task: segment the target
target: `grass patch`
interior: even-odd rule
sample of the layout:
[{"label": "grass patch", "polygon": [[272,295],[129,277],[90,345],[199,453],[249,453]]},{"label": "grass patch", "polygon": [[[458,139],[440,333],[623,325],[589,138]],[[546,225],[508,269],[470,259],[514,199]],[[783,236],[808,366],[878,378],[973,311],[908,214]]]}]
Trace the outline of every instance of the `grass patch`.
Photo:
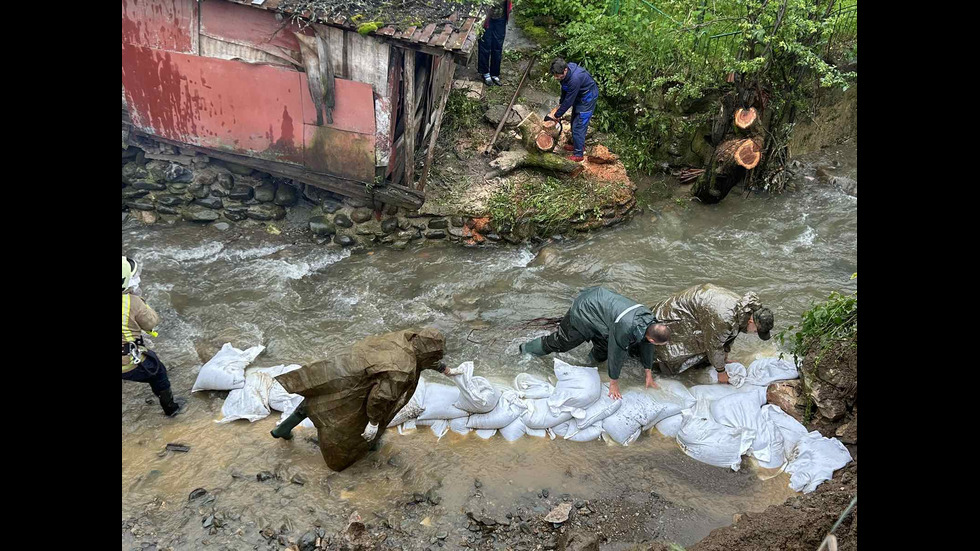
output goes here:
[{"label": "grass patch", "polygon": [[466,97],[466,91],[459,89],[452,89],[447,101],[446,111],[443,119],[442,128],[451,130],[454,133],[471,129],[481,124],[481,119],[485,110],[481,101]]},{"label": "grass patch", "polygon": [[508,181],[492,194],[487,203],[488,213],[496,224],[508,224],[516,226],[529,222],[548,233],[563,229],[572,223],[586,220],[591,217],[602,220],[601,205],[612,200],[615,189],[610,186],[581,178],[562,180],[552,177],[530,177],[519,180],[515,178]]}]

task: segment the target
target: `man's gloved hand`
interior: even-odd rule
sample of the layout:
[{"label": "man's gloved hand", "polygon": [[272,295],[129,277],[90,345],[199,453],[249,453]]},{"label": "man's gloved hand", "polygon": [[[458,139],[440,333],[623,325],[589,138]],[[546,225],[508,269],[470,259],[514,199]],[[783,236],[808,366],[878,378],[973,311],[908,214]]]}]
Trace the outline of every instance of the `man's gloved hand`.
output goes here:
[{"label": "man's gloved hand", "polygon": [[361,435],[366,441],[370,441],[374,439],[377,434],[378,430],[378,425],[370,422],[366,426],[365,430]]},{"label": "man's gloved hand", "polygon": [[556,120],[549,112],[544,118],[545,121],[556,121]]}]

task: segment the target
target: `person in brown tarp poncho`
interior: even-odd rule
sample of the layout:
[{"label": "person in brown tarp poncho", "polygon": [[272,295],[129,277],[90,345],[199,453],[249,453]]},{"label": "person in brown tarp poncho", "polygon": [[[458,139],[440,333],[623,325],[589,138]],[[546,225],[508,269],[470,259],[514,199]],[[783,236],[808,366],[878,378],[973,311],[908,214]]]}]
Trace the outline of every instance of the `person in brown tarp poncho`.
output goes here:
[{"label": "person in brown tarp poncho", "polygon": [[718,373],[720,383],[728,383],[725,366],[732,344],[739,333],[757,333],[762,340],[768,340],[774,323],[773,313],[762,305],[756,293],[750,292],[741,297],[727,289],[710,284],[694,286],[669,297],[651,308],[655,317],[668,325],[672,331],[670,342],[665,345],[656,347],[656,358],[662,373],[674,375],[696,366],[712,365]]},{"label": "person in brown tarp poncho", "polygon": [[350,466],[378,444],[386,426],[414,394],[422,370],[431,369],[447,372],[442,360],[445,347],[445,338],[439,331],[429,328],[418,330],[404,330],[365,338],[352,346],[350,353],[319,361],[276,377],[287,392],[301,394],[305,399],[298,408],[272,432],[273,437],[291,439],[291,430],[308,416],[317,428],[320,450],[329,469],[340,471]]}]

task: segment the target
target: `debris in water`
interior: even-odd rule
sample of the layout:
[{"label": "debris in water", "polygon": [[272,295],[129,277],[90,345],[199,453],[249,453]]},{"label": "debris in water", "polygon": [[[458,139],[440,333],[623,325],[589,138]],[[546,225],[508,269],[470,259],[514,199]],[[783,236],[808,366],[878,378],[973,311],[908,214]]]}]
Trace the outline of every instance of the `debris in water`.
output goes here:
[{"label": "debris in water", "polygon": [[166,446],[166,451],[183,452],[189,452],[190,446],[178,443],[167,443]]},{"label": "debris in water", "polygon": [[192,501],[207,494],[206,489],[202,488],[198,488],[189,493],[188,501]]},{"label": "debris in water", "polygon": [[271,234],[274,235],[279,235],[281,234],[281,230],[274,225],[269,223],[266,227],[266,231]]}]

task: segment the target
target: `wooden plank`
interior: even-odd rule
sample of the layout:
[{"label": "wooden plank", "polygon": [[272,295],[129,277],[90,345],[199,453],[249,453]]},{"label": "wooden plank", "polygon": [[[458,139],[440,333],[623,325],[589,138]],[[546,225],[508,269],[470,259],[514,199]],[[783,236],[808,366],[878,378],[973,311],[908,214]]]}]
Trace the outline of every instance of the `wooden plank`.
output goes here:
[{"label": "wooden plank", "polygon": [[418,27],[416,26],[411,26],[402,33],[396,37],[405,40],[410,39],[415,33]]},{"label": "wooden plank", "polygon": [[453,30],[451,25],[446,24],[442,33],[428,42],[429,45],[435,47],[443,47],[448,40]]},{"label": "wooden plank", "polygon": [[446,49],[457,50],[461,48],[468,36],[475,22],[475,18],[468,18],[458,33],[454,33],[448,43],[447,41]]},{"label": "wooden plank", "polygon": [[447,40],[444,46],[445,49],[450,50],[452,49],[452,45],[457,42],[462,42],[465,38],[465,36],[458,32],[453,32]]},{"label": "wooden plank", "polygon": [[421,28],[417,28],[411,36],[410,40],[414,43],[418,43],[423,33],[423,29]]},{"label": "wooden plank", "polygon": [[375,31],[375,35],[376,34],[383,36],[393,36],[396,31],[394,26],[388,25],[390,26],[385,27],[382,29]]},{"label": "wooden plank", "polygon": [[418,42],[423,43],[428,43],[436,27],[436,23],[431,23],[425,27],[418,41]]},{"label": "wooden plank", "polygon": [[423,192],[434,156],[435,147],[438,137],[442,119],[450,92],[456,65],[453,59],[450,55],[446,55],[442,59],[440,66],[445,66],[445,81],[440,90],[439,106],[436,111],[434,125],[430,139],[422,174],[418,184],[418,190]]},{"label": "wooden plank", "polygon": [[459,16],[459,12],[454,12],[448,17],[448,21],[454,22],[458,21]]},{"label": "wooden plank", "polygon": [[407,187],[414,187],[414,168],[415,136],[416,132],[415,121],[415,54],[412,52],[405,56],[403,65],[404,69],[404,90],[405,94],[403,106],[405,147],[404,146],[405,170],[405,183]]}]

